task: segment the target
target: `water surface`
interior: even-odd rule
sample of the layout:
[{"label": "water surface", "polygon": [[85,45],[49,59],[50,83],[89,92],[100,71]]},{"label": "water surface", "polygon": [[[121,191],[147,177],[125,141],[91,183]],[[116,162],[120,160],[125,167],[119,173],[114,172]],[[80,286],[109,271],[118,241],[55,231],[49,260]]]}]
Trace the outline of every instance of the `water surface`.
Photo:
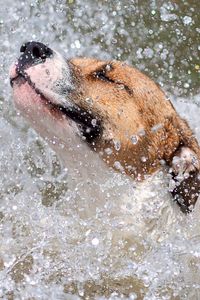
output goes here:
[{"label": "water surface", "polygon": [[[171,208],[177,213],[176,218],[164,212],[165,203],[172,201],[166,191],[167,179],[161,174],[157,174],[147,188],[139,187],[134,188],[135,201],[139,199],[146,199],[147,207],[137,216],[147,221],[147,229],[145,233],[136,228],[136,223],[123,224],[123,220],[134,215],[133,203],[126,203],[126,210],[120,218],[113,217],[109,212],[113,209],[109,201],[105,208],[84,219],[80,212],[79,196],[77,191],[69,193],[68,186],[68,173],[56,155],[47,145],[28,125],[14,108],[8,74],[9,65],[19,54],[19,47],[24,41],[35,40],[47,43],[67,57],[81,55],[97,57],[103,59],[115,59],[124,60],[140,69],[157,81],[173,100],[178,110],[190,123],[200,141],[199,108],[200,98],[199,79],[200,69],[199,54],[200,50],[199,39],[200,30],[199,1],[100,1],[60,0],[20,1],[0,0],[0,138],[1,145],[0,152],[0,298],[5,299],[92,299],[96,298],[105,299],[196,299],[200,299],[200,239],[199,204],[194,213],[184,217],[171,202]],[[123,179],[115,178],[114,183],[108,182],[108,188],[116,189],[121,186],[132,189]],[[162,205],[158,206],[159,200]]]}]

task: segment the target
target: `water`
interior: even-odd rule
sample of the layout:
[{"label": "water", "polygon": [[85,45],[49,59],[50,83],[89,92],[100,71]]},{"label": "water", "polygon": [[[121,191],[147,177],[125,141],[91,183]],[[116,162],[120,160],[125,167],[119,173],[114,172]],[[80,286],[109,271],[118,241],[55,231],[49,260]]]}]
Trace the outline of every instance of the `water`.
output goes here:
[{"label": "water", "polygon": [[[174,103],[181,115],[188,119],[196,135],[200,139],[199,112],[200,94],[199,85],[199,45],[200,21],[197,14],[200,4],[196,1],[167,1],[163,2],[151,1],[114,1],[53,1],[0,1],[0,67],[0,140],[1,144],[0,161],[0,295],[1,299],[92,299],[96,298],[105,299],[200,299],[200,270],[199,203],[194,212],[185,218],[172,202],[166,191],[167,180],[165,175],[158,173],[144,185],[135,185],[118,176],[101,187],[106,195],[105,203],[97,206],[95,201],[88,204],[87,198],[83,200],[78,185],[73,190],[69,190],[70,179],[67,171],[56,155],[36,133],[31,129],[14,108],[9,84],[8,73],[9,64],[18,56],[20,44],[28,40],[37,40],[47,43],[67,57],[82,55],[93,56],[105,59],[115,58],[127,61],[144,71],[160,83],[169,95],[174,94]],[[85,216],[81,208],[89,204],[90,214]],[[134,198],[121,197],[124,190]],[[114,191],[110,200],[108,192]]]}]

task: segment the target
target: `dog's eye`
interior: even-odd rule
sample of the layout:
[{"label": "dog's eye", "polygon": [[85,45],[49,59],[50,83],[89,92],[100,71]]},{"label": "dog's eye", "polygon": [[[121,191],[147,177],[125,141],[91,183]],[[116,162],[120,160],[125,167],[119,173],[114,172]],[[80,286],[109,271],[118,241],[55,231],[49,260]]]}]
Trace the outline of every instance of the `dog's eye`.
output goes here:
[{"label": "dog's eye", "polygon": [[96,79],[100,79],[100,80],[112,83],[114,83],[114,79],[113,81],[110,77],[109,79],[108,72],[112,69],[112,65],[108,64],[107,64],[100,69],[96,71],[95,70],[94,77],[98,78]]}]

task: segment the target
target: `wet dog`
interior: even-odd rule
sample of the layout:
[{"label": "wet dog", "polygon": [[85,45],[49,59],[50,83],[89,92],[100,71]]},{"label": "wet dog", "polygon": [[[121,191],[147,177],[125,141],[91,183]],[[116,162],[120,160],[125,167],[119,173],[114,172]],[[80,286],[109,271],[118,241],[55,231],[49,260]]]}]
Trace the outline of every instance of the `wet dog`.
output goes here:
[{"label": "wet dog", "polygon": [[[150,79],[139,71],[122,62],[114,61],[104,61],[88,58],[76,58],[67,61],[59,54],[40,42],[29,42],[21,46],[21,55],[16,63],[11,67],[10,78],[16,106],[28,120],[35,129],[52,144],[58,143],[63,144],[69,143],[74,150],[73,160],[81,161],[86,152],[99,156],[104,163],[122,173],[126,174],[135,180],[144,180],[146,176],[152,174],[165,165],[171,176],[170,191],[174,198],[184,211],[191,211],[198,197],[200,191],[199,174],[200,162],[200,149],[197,141],[187,123],[177,113],[172,104],[159,87]],[[79,145],[83,147],[85,151],[78,151]]]}]

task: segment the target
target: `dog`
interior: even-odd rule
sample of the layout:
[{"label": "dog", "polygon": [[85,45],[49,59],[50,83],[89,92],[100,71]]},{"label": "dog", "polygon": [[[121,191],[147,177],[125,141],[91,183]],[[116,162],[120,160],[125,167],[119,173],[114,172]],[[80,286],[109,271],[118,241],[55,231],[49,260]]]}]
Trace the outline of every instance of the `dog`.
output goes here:
[{"label": "dog", "polygon": [[[126,175],[133,180],[140,181],[164,167],[170,175],[170,191],[174,199],[185,213],[192,210],[200,193],[199,171],[200,167],[200,149],[198,143],[186,121],[179,116],[171,103],[159,86],[148,77],[136,69],[123,62],[115,61],[103,61],[91,58],[74,58],[67,61],[58,53],[42,43],[31,41],[22,45],[20,58],[10,67],[10,81],[13,91],[15,105],[29,122],[51,145],[60,144],[67,144],[67,148],[73,146],[73,152],[70,163],[77,160],[81,166],[82,158],[86,156],[88,160],[98,156],[104,164]],[[98,175],[98,164],[95,171]]]}]

